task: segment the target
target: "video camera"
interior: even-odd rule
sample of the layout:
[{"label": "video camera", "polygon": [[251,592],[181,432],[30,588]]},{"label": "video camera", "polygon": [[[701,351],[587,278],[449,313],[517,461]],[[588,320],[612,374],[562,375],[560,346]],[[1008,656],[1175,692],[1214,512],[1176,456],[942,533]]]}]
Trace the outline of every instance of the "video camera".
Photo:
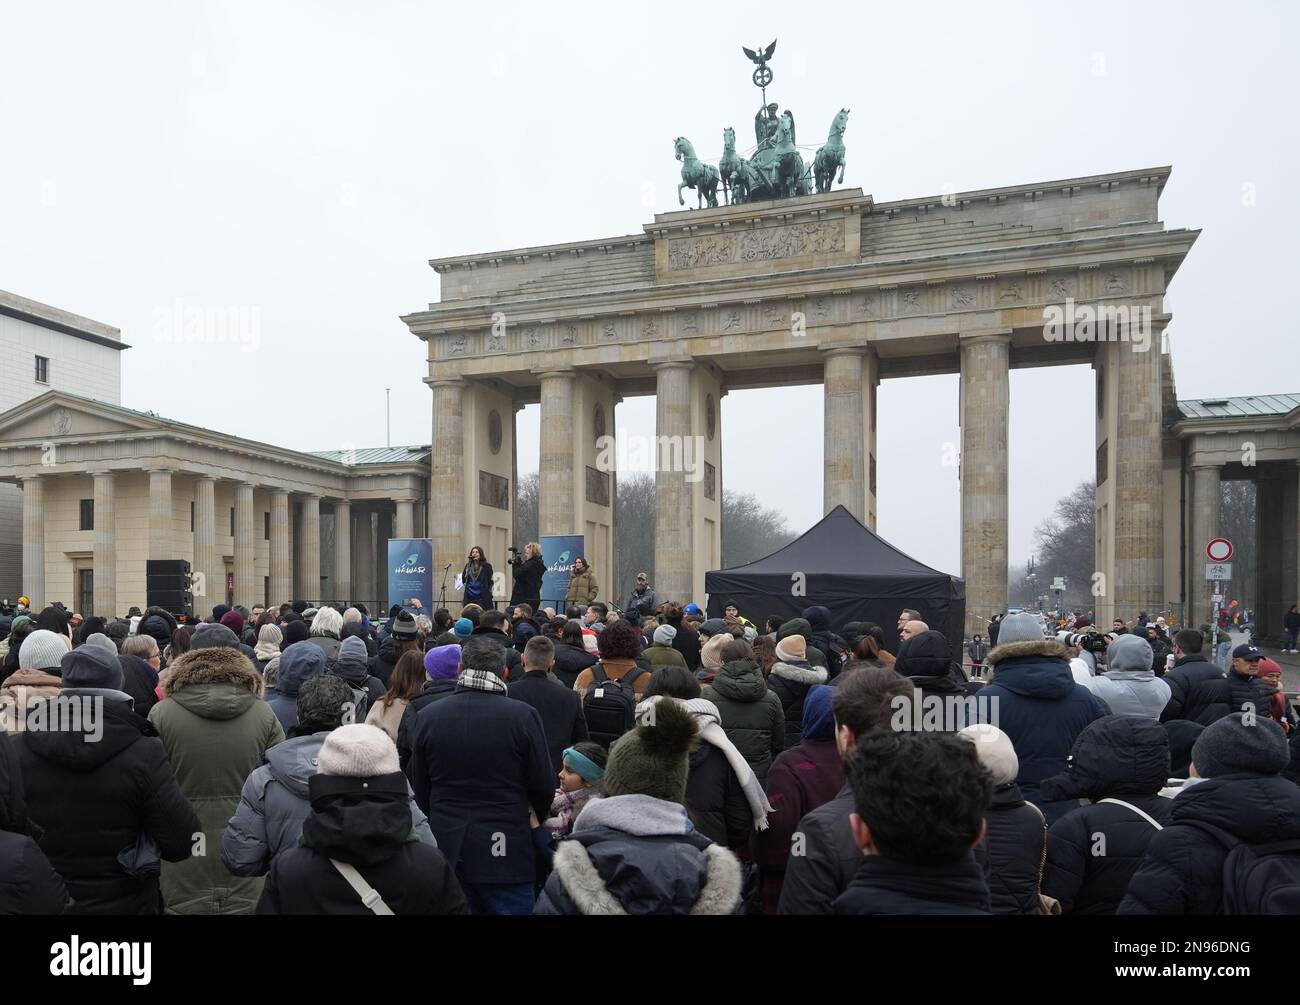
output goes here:
[{"label": "video camera", "polygon": [[507,549],[510,554],[507,560],[507,564],[514,566],[521,565],[524,560],[517,547],[512,545]]}]

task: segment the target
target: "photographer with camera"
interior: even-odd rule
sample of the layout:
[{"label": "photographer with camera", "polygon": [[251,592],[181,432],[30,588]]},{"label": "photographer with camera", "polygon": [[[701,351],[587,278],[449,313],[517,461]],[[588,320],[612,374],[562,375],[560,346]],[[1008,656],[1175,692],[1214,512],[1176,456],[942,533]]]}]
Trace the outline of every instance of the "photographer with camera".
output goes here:
[{"label": "photographer with camera", "polygon": [[507,563],[513,567],[513,586],[509,603],[512,608],[520,604],[528,604],[535,613],[541,609],[541,588],[546,566],[540,546],[537,542],[528,542],[525,547],[521,556],[516,546],[509,547],[510,556]]}]

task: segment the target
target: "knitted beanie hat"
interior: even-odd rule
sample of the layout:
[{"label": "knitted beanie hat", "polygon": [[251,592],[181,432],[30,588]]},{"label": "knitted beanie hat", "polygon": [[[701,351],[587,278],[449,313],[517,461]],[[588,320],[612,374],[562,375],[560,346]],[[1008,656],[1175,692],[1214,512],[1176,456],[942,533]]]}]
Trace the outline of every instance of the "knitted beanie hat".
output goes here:
[{"label": "knitted beanie hat", "polygon": [[1002,620],[1000,630],[998,634],[998,644],[1002,645],[1017,642],[1044,642],[1044,634],[1036,619],[1026,613],[1018,613],[1007,617]]},{"label": "knitted beanie hat", "polygon": [[439,646],[428,650],[424,655],[424,666],[427,677],[432,680],[449,679],[456,679],[459,675],[459,667],[462,656],[461,646],[454,644]]},{"label": "knitted beanie hat", "polygon": [[222,647],[229,648],[238,648],[239,644],[238,636],[228,627],[221,625],[204,624],[197,629],[191,639],[191,649],[216,648]]},{"label": "knitted beanie hat", "polygon": [[1253,716],[1248,721],[1242,713],[1233,713],[1217,720],[1206,728],[1194,742],[1191,761],[1200,777],[1209,778],[1231,773],[1278,774],[1289,765],[1289,746],[1282,727],[1267,716]]},{"label": "knitted beanie hat", "polygon": [[468,618],[459,618],[454,625],[454,634],[460,639],[467,639],[472,635],[474,628],[473,624]]},{"label": "knitted beanie hat", "polygon": [[724,632],[719,634],[709,637],[702,647],[701,656],[701,665],[707,669],[716,670],[722,669],[723,663],[721,652],[724,646],[734,640],[730,634]]},{"label": "knitted beanie hat", "polygon": [[783,661],[795,660],[806,661],[807,655],[807,645],[803,635],[794,634],[781,639],[776,646],[776,656],[778,660]]},{"label": "knitted beanie hat", "polygon": [[653,634],[653,642],[657,644],[666,645],[671,645],[677,634],[677,629],[670,625],[665,624],[657,628]]},{"label": "knitted beanie hat", "polygon": [[602,781],[602,791],[608,796],[639,794],[678,803],[685,801],[690,752],[697,742],[697,724],[694,717],[673,700],[655,703],[653,719],[624,734],[612,746]]},{"label": "knitted beanie hat", "polygon": [[97,647],[111,657],[117,658],[119,655],[118,649],[111,639],[101,633],[91,633],[82,644],[81,648],[92,647]]},{"label": "knitted beanie hat", "polygon": [[406,610],[400,610],[393,619],[390,627],[392,636],[399,641],[415,639],[418,634],[416,620],[413,614]]},{"label": "knitted beanie hat", "polygon": [[364,724],[347,724],[330,732],[318,755],[318,772],[325,775],[361,778],[392,774],[401,770],[396,746],[387,733],[375,726]]},{"label": "knitted beanie hat", "polygon": [[69,652],[70,640],[65,636],[43,629],[36,629],[24,639],[19,650],[19,669],[48,671],[57,676],[63,656]]},{"label": "knitted beanie hat", "polygon": [[110,654],[96,645],[90,646],[84,645],[70,652],[65,652],[62,658],[60,673],[64,688],[102,688],[120,691],[124,685],[124,677],[120,662],[115,650]]}]

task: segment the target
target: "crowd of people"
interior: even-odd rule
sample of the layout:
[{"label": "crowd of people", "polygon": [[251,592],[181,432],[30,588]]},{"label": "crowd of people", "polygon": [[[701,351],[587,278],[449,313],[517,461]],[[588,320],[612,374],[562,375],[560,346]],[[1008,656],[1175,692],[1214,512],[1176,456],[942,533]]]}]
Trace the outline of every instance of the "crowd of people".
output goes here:
[{"label": "crowd of people", "polygon": [[[833,624],[825,606],[751,622],[730,602],[721,618],[655,595],[644,573],[623,610],[598,601],[592,573],[560,611],[518,599],[507,611],[491,605],[491,569],[476,548],[461,582],[483,602],[427,612],[395,606],[380,623],[362,606],[217,607],[195,625],[155,607],[120,618],[75,618],[58,605],[0,621],[0,847],[0,913],[145,914],[1132,914],[1293,913],[1300,868],[1300,745],[1277,667],[1250,644],[1235,647],[1226,672],[1205,655],[1216,639],[1205,630],[1075,623],[1056,635],[1027,613],[1005,616],[968,647],[974,673],[917,609],[902,609],[896,625]],[[540,558],[530,544],[518,564]]]}]

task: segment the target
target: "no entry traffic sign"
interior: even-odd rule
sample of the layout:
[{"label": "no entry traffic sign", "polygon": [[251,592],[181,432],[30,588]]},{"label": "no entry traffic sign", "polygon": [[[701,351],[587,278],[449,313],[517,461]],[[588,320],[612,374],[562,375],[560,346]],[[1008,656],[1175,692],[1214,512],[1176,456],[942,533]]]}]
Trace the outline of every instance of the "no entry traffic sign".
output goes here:
[{"label": "no entry traffic sign", "polygon": [[1215,538],[1206,545],[1206,554],[1211,562],[1220,563],[1230,561],[1234,552],[1233,545],[1226,538]]}]

